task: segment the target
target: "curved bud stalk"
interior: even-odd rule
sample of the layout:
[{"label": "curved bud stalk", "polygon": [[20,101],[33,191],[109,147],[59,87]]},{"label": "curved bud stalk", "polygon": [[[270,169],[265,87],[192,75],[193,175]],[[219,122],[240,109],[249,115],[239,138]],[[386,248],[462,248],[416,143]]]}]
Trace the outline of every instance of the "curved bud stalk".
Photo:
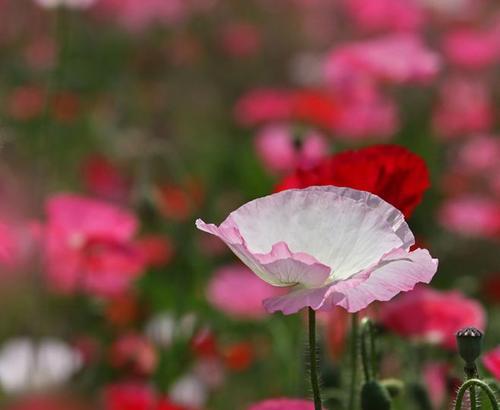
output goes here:
[{"label": "curved bud stalk", "polygon": [[459,353],[465,363],[464,370],[466,376],[466,380],[459,389],[455,404],[455,410],[462,410],[465,395],[468,391],[470,402],[467,407],[471,410],[479,410],[476,388],[484,392],[490,403],[492,410],[500,410],[498,401],[492,388],[486,383],[479,378],[476,361],[481,355],[483,335],[482,332],[475,328],[470,327],[458,331],[456,335]]}]

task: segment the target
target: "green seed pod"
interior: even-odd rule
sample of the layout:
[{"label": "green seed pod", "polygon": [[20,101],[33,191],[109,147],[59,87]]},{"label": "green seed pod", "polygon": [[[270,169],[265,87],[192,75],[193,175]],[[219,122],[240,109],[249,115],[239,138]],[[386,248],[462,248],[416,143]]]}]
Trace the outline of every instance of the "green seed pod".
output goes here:
[{"label": "green seed pod", "polygon": [[391,398],[395,398],[403,394],[404,388],[404,383],[402,380],[396,379],[385,379],[380,382],[385,389],[386,389],[389,394]]},{"label": "green seed pod", "polygon": [[470,327],[461,330],[457,332],[456,336],[459,352],[460,355],[465,362],[466,366],[470,367],[474,365],[475,361],[480,357],[482,349],[482,342],[483,336],[482,332],[475,328]]},{"label": "green seed pod", "polygon": [[361,392],[361,406],[362,410],[390,410],[392,406],[391,405],[391,399],[388,391],[382,384],[377,381],[371,381],[364,383]]}]

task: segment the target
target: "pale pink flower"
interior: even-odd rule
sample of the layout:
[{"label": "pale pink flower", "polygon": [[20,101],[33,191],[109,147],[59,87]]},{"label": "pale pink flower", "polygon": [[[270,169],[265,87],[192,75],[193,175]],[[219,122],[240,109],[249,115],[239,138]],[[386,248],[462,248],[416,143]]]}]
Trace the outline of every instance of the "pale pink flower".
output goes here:
[{"label": "pale pink flower", "polygon": [[490,199],[471,196],[465,196],[457,198],[449,199],[443,204],[438,214],[438,219],[441,225],[449,230],[466,236],[487,237],[497,237],[500,233],[500,204]]},{"label": "pale pink flower", "polygon": [[357,312],[376,300],[387,301],[402,291],[409,291],[419,282],[429,283],[437,269],[437,260],[431,258],[427,250],[421,249],[410,251],[414,238],[400,211],[378,197],[367,192],[330,186],[297,189],[287,190],[249,202],[230,214],[220,226],[204,223],[201,219],[196,222],[198,228],[221,238],[240,259],[263,280],[275,286],[291,288],[291,292],[283,296],[266,299],[263,304],[268,312],[281,311],[286,314],[294,313],[305,307],[327,310],[338,304],[350,312]]},{"label": "pale pink flower", "polygon": [[446,34],[443,39],[443,50],[448,60],[453,64],[460,67],[468,69],[479,69],[487,67],[494,63],[499,56],[498,39],[493,32],[487,31],[483,31],[465,28],[461,28],[452,31]]},{"label": "pale pink flower", "polygon": [[[216,308],[232,317],[244,319],[259,319],[267,315],[262,304],[264,300],[271,297],[275,297],[284,294],[283,289],[277,288],[263,281],[259,278],[249,269],[242,264],[224,266],[215,272],[208,285],[207,294],[207,298],[212,305]],[[237,293],[234,289],[238,289]]]},{"label": "pale pink flower", "polygon": [[325,76],[330,83],[336,86],[357,81],[359,77],[366,77],[398,84],[409,83],[429,83],[435,78],[439,71],[441,63],[438,54],[427,48],[418,36],[410,34],[394,34],[372,39],[348,43],[338,46],[327,56],[325,64]]},{"label": "pale pink flower", "polygon": [[255,148],[258,155],[265,167],[272,172],[290,172],[294,170],[298,167],[309,167],[314,165],[328,153],[328,145],[325,138],[318,132],[314,131],[310,131],[304,134],[300,139],[294,137],[292,127],[281,124],[274,124],[262,128],[255,137]]},{"label": "pale pink flower", "polygon": [[142,255],[133,243],[134,236],[137,229],[137,219],[132,213],[104,202],[70,194],[60,194],[52,197],[46,203],[47,220],[45,230],[44,252],[48,279],[51,286],[56,290],[66,293],[81,291],[100,296],[111,296],[122,293],[130,286],[131,282],[141,274],[144,266]]},{"label": "pale pink flower", "polygon": [[361,30],[369,32],[382,31],[402,31],[417,30],[423,25],[425,18],[423,8],[419,5],[417,0],[344,0],[345,6],[348,13],[351,18]]},{"label": "pale pink flower", "polygon": [[382,305],[379,314],[379,319],[384,326],[403,337],[413,340],[436,344],[448,349],[456,349],[456,342],[455,335],[458,330],[467,326],[471,326],[484,329],[486,321],[486,314],[480,303],[466,297],[458,291],[442,292],[427,288],[419,288],[411,292],[402,295],[389,303]]},{"label": "pale pink flower", "polygon": [[492,126],[494,114],[493,111],[493,103],[487,85],[480,81],[457,77],[453,77],[448,79],[441,85],[439,93],[439,99],[433,117],[433,125],[439,137],[447,139],[465,136],[469,134],[487,132]]},{"label": "pale pink flower", "polygon": [[483,356],[482,360],[483,364],[488,371],[498,380],[500,380],[500,345],[494,349],[488,352]]},{"label": "pale pink flower", "polygon": [[252,405],[246,410],[314,410],[314,403],[308,400],[287,398],[278,398],[274,399],[269,399]]}]

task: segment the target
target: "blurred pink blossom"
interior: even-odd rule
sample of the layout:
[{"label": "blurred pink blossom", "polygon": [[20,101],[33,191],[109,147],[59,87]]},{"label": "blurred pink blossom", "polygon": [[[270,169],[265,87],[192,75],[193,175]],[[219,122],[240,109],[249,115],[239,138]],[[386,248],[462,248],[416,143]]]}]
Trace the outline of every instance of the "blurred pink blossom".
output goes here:
[{"label": "blurred pink blossom", "polygon": [[500,380],[500,345],[494,349],[490,351],[483,355],[482,360],[483,364],[488,371],[498,380]]},{"label": "blurred pink blossom", "polygon": [[316,131],[310,131],[306,133],[300,138],[294,138],[293,131],[293,127],[282,124],[273,124],[262,128],[257,134],[254,140],[256,152],[266,168],[272,172],[290,172],[294,170],[298,167],[309,167],[314,165],[328,153],[328,145],[325,138]]},{"label": "blurred pink blossom", "polygon": [[249,406],[247,410],[314,410],[314,405],[312,401],[302,399],[280,398],[270,399]]},{"label": "blurred pink blossom", "polygon": [[100,296],[112,296],[122,293],[130,286],[131,282],[141,274],[144,266],[143,258],[133,243],[133,238],[137,228],[137,219],[132,213],[104,202],[70,194],[60,194],[50,197],[46,203],[47,222],[45,228],[44,252],[47,269],[47,277],[52,288],[63,293],[70,293],[81,291]]},{"label": "blurred pink blossom", "polygon": [[345,7],[350,17],[362,31],[370,32],[383,31],[401,31],[416,30],[422,27],[425,19],[424,10],[418,2],[418,0],[344,0]]},{"label": "blurred pink blossom", "polygon": [[413,291],[402,295],[390,302],[382,305],[379,314],[379,319],[384,326],[403,337],[413,340],[437,344],[447,349],[456,349],[455,333],[463,327],[472,326],[484,330],[486,322],[486,314],[480,303],[466,297],[458,291],[441,292],[430,288],[419,287]]},{"label": "blurred pink blossom", "polygon": [[[281,295],[285,293],[282,289],[274,287],[261,280],[249,269],[243,265],[237,264],[232,265],[228,265],[218,269],[213,275],[208,285],[207,292],[207,299],[214,307],[234,318],[247,319],[261,319],[267,315],[263,306],[264,299]],[[238,292],[234,291],[238,288]]]},{"label": "blurred pink blossom", "polygon": [[433,117],[433,125],[440,138],[447,139],[466,136],[473,133],[480,133],[489,131],[493,122],[493,104],[487,85],[481,81],[468,79],[459,77],[452,77],[443,82],[440,88],[438,102]]},{"label": "blurred pink blossom", "polygon": [[423,42],[417,35],[409,34],[393,34],[377,38],[346,43],[336,47],[327,55],[325,63],[325,72],[326,80],[334,86],[342,86],[357,81],[361,78],[366,77],[381,81],[385,81],[398,84],[409,83],[427,84],[433,80],[439,72],[441,64],[439,55],[425,46]]},{"label": "blurred pink blossom", "polygon": [[104,397],[105,410],[150,410],[155,409],[155,393],[149,386],[133,382],[122,382],[110,385],[106,387]]},{"label": "blurred pink blossom", "polygon": [[[426,249],[409,250],[414,244],[414,238],[400,211],[378,197],[365,191],[329,186],[290,189],[249,202],[231,213],[221,225],[207,224],[199,219],[195,222],[198,228],[222,239],[237,256],[258,276],[273,286],[292,288],[286,295],[266,299],[263,304],[269,313],[280,311],[286,314],[293,314],[306,307],[316,310],[329,310],[338,305],[351,312],[360,311],[376,300],[388,301],[400,292],[411,290],[419,282],[429,283],[437,269],[438,261],[432,258]],[[232,290],[237,294],[243,292],[239,287]]]},{"label": "blurred pink blossom", "polygon": [[443,51],[448,60],[453,64],[460,67],[468,69],[479,69],[487,67],[494,63],[498,59],[499,55],[498,37],[492,32],[483,30],[483,31],[465,28],[459,28],[446,33],[443,38]]},{"label": "blurred pink blossom", "polygon": [[448,394],[448,377],[450,370],[450,366],[442,363],[428,363],[423,368],[423,379],[428,389],[429,397],[435,409],[442,409]]},{"label": "blurred pink blossom", "polygon": [[500,233],[500,204],[492,199],[470,196],[463,196],[457,198],[449,199],[443,203],[438,214],[438,219],[441,225],[449,230],[463,235],[479,237],[497,237]]},{"label": "blurred pink blossom", "polygon": [[457,155],[458,157],[458,167],[464,172],[470,174],[481,174],[481,173],[494,171],[498,169],[500,172],[500,165],[499,161],[500,155],[500,138],[489,135],[479,135],[466,140],[460,148]]},{"label": "blurred pink blossom", "polygon": [[348,88],[341,91],[342,108],[339,113],[335,128],[335,138],[348,140],[376,139],[380,141],[387,141],[399,130],[399,114],[395,102],[388,97],[383,95],[374,85],[369,82],[360,81]]}]

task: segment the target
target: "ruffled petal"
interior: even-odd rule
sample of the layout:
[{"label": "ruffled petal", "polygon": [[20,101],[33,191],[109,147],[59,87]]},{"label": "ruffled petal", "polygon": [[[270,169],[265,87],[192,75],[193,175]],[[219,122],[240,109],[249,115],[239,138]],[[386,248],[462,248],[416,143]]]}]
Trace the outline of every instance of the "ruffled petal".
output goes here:
[{"label": "ruffled petal", "polygon": [[[333,285],[331,291],[331,300],[336,304],[343,307],[350,312],[356,312],[363,309],[375,300],[382,301],[388,301],[402,291],[408,291],[413,289],[417,283],[429,283],[437,271],[438,263],[437,259],[433,259],[427,250],[422,249],[418,249],[410,253],[400,250],[393,252],[382,260],[376,267],[372,269],[367,279],[356,285],[346,289],[342,289],[338,286]],[[337,302],[339,295],[342,295],[342,299]]]}]

